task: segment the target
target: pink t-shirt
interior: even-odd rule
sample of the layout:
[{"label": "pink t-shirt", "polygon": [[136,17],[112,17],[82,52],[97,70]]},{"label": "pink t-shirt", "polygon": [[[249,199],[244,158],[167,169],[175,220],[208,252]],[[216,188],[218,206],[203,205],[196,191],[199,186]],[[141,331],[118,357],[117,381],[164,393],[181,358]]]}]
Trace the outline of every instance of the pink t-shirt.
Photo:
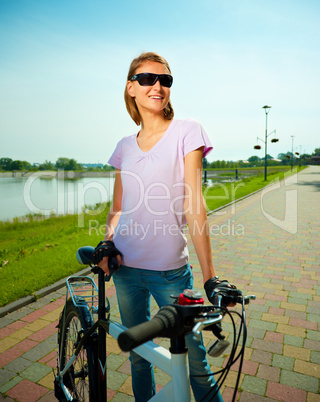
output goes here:
[{"label": "pink t-shirt", "polygon": [[122,201],[122,212],[113,237],[115,245],[123,254],[123,264],[135,268],[163,271],[183,267],[188,261],[187,241],[183,232],[186,222],[183,212],[184,192],[184,156],[204,145],[204,157],[213,149],[204,129],[199,123],[191,119],[183,120],[174,119],[161,139],[148,152],[143,152],[137,144],[137,134],[123,138],[118,144],[108,163],[121,171],[121,178],[123,190]]}]

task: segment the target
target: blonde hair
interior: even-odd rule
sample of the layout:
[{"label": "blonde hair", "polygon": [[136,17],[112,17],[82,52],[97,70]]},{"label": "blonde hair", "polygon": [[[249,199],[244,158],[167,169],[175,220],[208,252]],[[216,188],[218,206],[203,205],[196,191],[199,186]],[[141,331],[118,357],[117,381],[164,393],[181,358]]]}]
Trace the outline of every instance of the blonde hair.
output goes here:
[{"label": "blonde hair", "polygon": [[[155,53],[151,52],[145,52],[147,53],[142,53],[139,57],[135,58],[131,63],[127,77],[127,81],[130,81],[135,74],[136,70],[144,63],[148,61],[155,62],[162,64],[166,67],[169,73],[171,74],[171,71],[168,62],[161,56]],[[124,97],[128,113],[137,125],[141,125],[141,116],[138,109],[136,105],[135,99],[128,94],[127,85],[125,88]],[[164,118],[168,120],[173,119],[174,111],[170,99],[168,103],[163,112]]]}]

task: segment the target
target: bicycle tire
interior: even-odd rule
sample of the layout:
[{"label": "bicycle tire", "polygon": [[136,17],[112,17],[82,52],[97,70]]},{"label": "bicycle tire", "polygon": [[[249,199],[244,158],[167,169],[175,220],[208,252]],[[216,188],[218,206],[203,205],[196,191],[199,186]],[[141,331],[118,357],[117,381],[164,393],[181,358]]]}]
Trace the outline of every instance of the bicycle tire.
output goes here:
[{"label": "bicycle tire", "polygon": [[[79,402],[92,402],[97,400],[95,393],[96,387],[97,369],[97,343],[96,334],[93,334],[88,342],[83,345],[76,359],[71,367],[64,376],[63,381],[69,390],[74,401]],[[59,321],[58,345],[60,353],[59,366],[59,371],[61,372],[74,353],[80,336],[84,333],[94,324],[93,319],[86,306],[86,302],[82,299],[78,298],[77,303],[83,304],[80,306],[74,306],[72,299],[68,299]]]}]

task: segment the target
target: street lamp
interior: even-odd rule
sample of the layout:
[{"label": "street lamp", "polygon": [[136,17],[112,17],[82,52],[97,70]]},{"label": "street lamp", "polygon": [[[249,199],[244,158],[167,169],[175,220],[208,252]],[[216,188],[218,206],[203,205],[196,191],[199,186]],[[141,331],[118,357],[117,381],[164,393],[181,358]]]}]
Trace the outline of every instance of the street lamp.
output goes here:
[{"label": "street lamp", "polygon": [[[268,134],[267,135],[268,138],[271,134],[274,134],[274,138],[271,139],[271,143],[275,143],[279,141],[278,137],[277,139],[276,136],[276,130],[274,130]],[[254,149],[259,150],[261,149],[261,146],[257,144],[254,146]],[[262,139],[259,137],[257,137],[257,143],[258,143],[259,140],[266,144],[266,141]]]},{"label": "street lamp", "polygon": [[294,156],[293,152],[294,148],[293,150],[294,146],[293,147],[294,140],[294,136],[293,135],[291,136],[292,140],[292,152],[291,167],[291,172],[293,169],[293,162]]},{"label": "street lamp", "polygon": [[265,111],[266,118],[265,133],[265,170],[264,179],[266,182],[267,178],[267,120],[268,114],[271,108],[271,106],[266,105],[262,107]]},{"label": "street lamp", "polygon": [[[262,138],[257,137],[257,143],[259,139],[261,141],[265,144],[265,170],[264,179],[266,182],[267,178],[267,139],[271,134],[276,133],[276,130],[273,130],[271,133],[267,134],[267,117],[269,110],[272,107],[267,105],[263,106],[263,108],[264,110],[265,108],[266,118],[265,139],[265,140],[260,139]],[[279,139],[275,137],[270,141],[273,143],[275,143],[279,141]],[[261,147],[260,145],[256,145],[255,144],[254,149],[258,150],[262,148]]]}]

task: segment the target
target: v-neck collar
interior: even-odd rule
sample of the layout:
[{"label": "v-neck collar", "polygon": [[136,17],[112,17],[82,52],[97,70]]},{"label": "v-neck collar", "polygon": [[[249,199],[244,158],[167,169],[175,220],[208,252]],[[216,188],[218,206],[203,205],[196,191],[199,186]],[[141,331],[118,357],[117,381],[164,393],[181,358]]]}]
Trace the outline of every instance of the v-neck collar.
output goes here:
[{"label": "v-neck collar", "polygon": [[173,119],[163,135],[153,146],[152,148],[147,151],[143,151],[140,147],[138,143],[137,139],[139,132],[135,135],[135,142],[136,146],[140,153],[144,155],[145,156],[155,151],[165,140],[168,136],[174,125],[175,121],[174,119]]}]

